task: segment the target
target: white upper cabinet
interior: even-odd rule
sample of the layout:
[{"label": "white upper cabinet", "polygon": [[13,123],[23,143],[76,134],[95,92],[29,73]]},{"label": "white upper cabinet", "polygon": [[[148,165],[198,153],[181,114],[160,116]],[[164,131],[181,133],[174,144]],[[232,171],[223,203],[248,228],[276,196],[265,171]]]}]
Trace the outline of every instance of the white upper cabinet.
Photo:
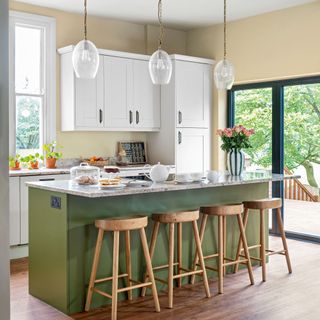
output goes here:
[{"label": "white upper cabinet", "polygon": [[75,77],[74,81],[75,83],[75,102],[74,102],[76,106],[75,111],[75,124],[76,128],[102,128],[104,125],[103,121],[104,103],[103,99],[104,95],[103,86],[103,66],[102,62],[99,66],[97,75],[95,79],[80,79]]},{"label": "white upper cabinet", "polygon": [[135,60],[133,63],[133,67],[134,101],[134,106],[135,126],[142,128],[160,128],[160,86],[153,84],[150,77],[148,66],[148,61],[139,60]]},{"label": "white upper cabinet", "polygon": [[124,128],[133,127],[134,123],[133,118],[133,78],[132,61],[129,59],[114,57],[104,56],[101,62],[104,63],[104,86],[105,98],[104,96],[105,104],[105,123],[107,128]]},{"label": "white upper cabinet", "polygon": [[210,99],[211,85],[211,71],[212,69],[210,65],[187,61],[175,61],[175,75],[176,97],[176,108],[177,116],[176,114],[177,127],[189,127],[208,128],[210,120],[210,109],[211,103]]},{"label": "white upper cabinet", "polygon": [[149,75],[148,66],[149,56],[105,50],[99,50],[100,56],[100,61],[98,73],[96,78],[87,80],[76,78],[73,70],[72,61],[72,51],[73,47],[69,46],[58,50],[61,55],[61,131],[156,131],[160,129],[160,86],[154,86]]}]

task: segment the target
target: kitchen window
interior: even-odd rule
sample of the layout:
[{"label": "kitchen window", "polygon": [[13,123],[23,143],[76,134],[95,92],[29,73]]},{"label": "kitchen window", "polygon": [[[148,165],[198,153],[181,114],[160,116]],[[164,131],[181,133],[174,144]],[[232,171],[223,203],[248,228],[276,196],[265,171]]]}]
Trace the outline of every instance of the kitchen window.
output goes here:
[{"label": "kitchen window", "polygon": [[55,139],[56,123],[56,95],[55,88],[56,84],[55,65],[56,54],[55,35],[55,18],[10,11],[9,49],[10,100],[9,127],[10,132],[9,141],[10,154],[17,154],[24,155],[36,152],[42,152],[42,145]]}]

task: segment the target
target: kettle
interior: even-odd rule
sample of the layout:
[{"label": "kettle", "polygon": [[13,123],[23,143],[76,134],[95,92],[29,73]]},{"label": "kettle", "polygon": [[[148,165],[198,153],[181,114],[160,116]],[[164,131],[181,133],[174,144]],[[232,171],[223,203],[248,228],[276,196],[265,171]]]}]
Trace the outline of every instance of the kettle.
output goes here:
[{"label": "kettle", "polygon": [[150,167],[151,167],[150,172],[149,173],[145,173],[145,176],[154,182],[157,183],[166,181],[169,175],[170,171],[170,166],[161,165],[159,161],[158,164],[154,165],[155,166],[146,165],[145,168]]}]

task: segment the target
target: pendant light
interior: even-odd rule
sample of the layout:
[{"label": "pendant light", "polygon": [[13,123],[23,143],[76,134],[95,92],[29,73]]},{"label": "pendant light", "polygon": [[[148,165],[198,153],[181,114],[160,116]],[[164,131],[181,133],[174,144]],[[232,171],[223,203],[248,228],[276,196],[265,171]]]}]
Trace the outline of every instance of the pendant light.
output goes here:
[{"label": "pendant light", "polygon": [[162,12],[162,0],[158,0],[158,17],[160,28],[158,50],[154,52],[150,58],[149,63],[149,71],[151,79],[153,83],[159,85],[168,84],[170,81],[172,73],[172,64],[171,59],[167,53],[162,48],[163,35]]},{"label": "pendant light", "polygon": [[231,62],[226,59],[227,53],[226,46],[227,48],[227,32],[226,11],[226,0],[224,0],[224,58],[216,64],[214,71],[214,78],[216,86],[218,90],[227,90],[231,89],[235,79],[235,71],[233,66]]},{"label": "pendant light", "polygon": [[99,64],[99,54],[97,49],[95,45],[91,41],[87,40],[87,0],[84,0],[84,40],[80,41],[75,47],[73,51],[72,58],[73,67],[76,75],[78,78],[87,79],[91,79],[95,78],[98,70]]}]

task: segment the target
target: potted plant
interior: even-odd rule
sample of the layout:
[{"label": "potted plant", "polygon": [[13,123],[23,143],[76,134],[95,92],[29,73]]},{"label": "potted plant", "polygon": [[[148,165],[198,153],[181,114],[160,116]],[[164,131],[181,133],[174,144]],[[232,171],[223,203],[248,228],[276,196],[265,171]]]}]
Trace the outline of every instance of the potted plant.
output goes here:
[{"label": "potted plant", "polygon": [[46,167],[49,168],[56,168],[56,160],[62,157],[62,153],[57,151],[57,149],[62,146],[58,146],[56,141],[52,141],[54,142],[48,144],[44,144],[43,149],[44,147],[46,162]]},{"label": "potted plant", "polygon": [[44,159],[43,155],[38,154],[40,153],[36,153],[33,155],[34,154],[27,155],[29,156],[24,157],[20,160],[23,160],[21,161],[28,164],[28,168],[31,169],[39,169],[39,160],[43,160]]},{"label": "potted plant", "polygon": [[20,164],[20,158],[21,158],[19,154],[14,155],[16,156],[10,156],[9,159],[9,169],[12,170],[19,170],[21,169]]},{"label": "potted plant", "polygon": [[254,129],[246,129],[243,125],[239,125],[232,128],[226,128],[222,130],[220,128],[216,133],[221,137],[222,141],[221,149],[227,152],[227,167],[230,175],[240,176],[243,172],[245,158],[242,149],[251,148],[250,137],[255,133]]}]

